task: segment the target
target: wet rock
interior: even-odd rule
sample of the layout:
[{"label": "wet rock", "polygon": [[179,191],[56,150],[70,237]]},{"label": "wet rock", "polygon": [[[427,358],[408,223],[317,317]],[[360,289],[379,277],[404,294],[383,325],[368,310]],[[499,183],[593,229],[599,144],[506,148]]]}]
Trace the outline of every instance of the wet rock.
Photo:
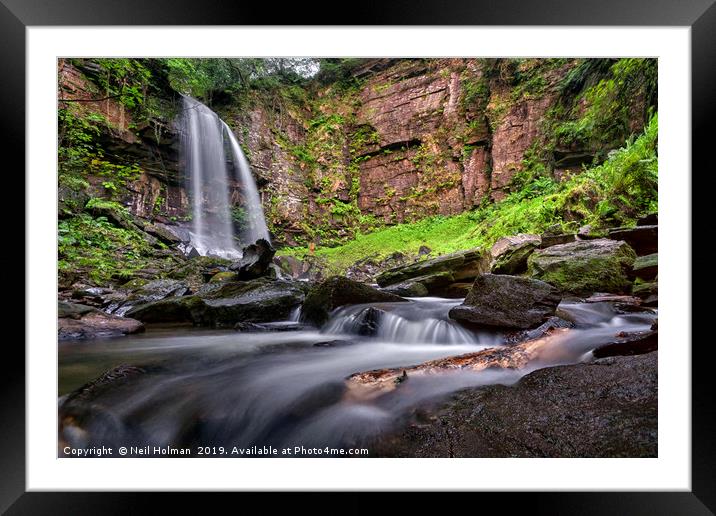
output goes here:
[{"label": "wet rock", "polygon": [[334,276],[315,286],[308,293],[302,307],[301,320],[320,326],[326,322],[331,311],[340,306],[364,303],[406,301],[398,296],[340,276]]},{"label": "wet rock", "polygon": [[657,457],[657,352],[637,356],[605,358],[592,363],[553,367],[538,370],[524,377],[514,386],[495,386],[467,389],[424,411],[421,422],[411,421],[390,435],[379,438],[370,447],[374,455],[389,457]]},{"label": "wet rock", "polygon": [[144,326],[139,320],[108,314],[94,308],[77,304],[64,302],[58,302],[58,340],[79,339],[90,339],[120,336],[144,331]]},{"label": "wet rock", "polygon": [[364,336],[375,336],[379,327],[380,321],[385,311],[377,309],[373,307],[368,307],[359,313],[356,319],[354,328],[356,334]]},{"label": "wet rock", "polygon": [[610,302],[617,303],[637,305],[641,304],[641,300],[637,297],[632,296],[622,295],[603,293],[595,293],[583,301],[590,303]]},{"label": "wet rock", "polygon": [[625,242],[607,239],[597,239],[557,245],[534,252],[528,259],[528,269],[531,276],[549,283],[564,291],[580,295],[598,291],[614,293],[628,292],[631,286],[628,275],[636,256],[632,248]]},{"label": "wet rock", "polygon": [[432,251],[430,248],[424,245],[421,245],[418,250],[418,255],[423,256],[429,255]]},{"label": "wet rock", "polygon": [[428,290],[423,284],[418,281],[413,280],[409,280],[404,282],[392,285],[384,288],[383,291],[402,297],[422,297],[428,295]]},{"label": "wet rock", "polygon": [[490,269],[492,273],[513,275],[522,273],[527,270],[527,260],[529,256],[541,243],[541,238],[539,235],[525,234],[519,234],[502,238],[495,243],[490,251],[491,260]]},{"label": "wet rock", "polygon": [[260,324],[249,322],[242,321],[234,324],[234,330],[241,332],[266,332],[270,330],[268,328]]},{"label": "wet rock", "polygon": [[561,300],[561,296],[556,288],[544,282],[529,278],[505,275],[484,274],[477,277],[463,304],[451,309],[449,315],[452,319],[482,327],[526,329],[534,327],[544,322],[555,313],[555,309]]},{"label": "wet rock", "polygon": [[203,324],[209,322],[204,316],[206,309],[206,305],[202,299],[195,295],[174,298],[170,298],[145,304],[135,306],[126,312],[126,316],[135,318],[145,323],[152,324],[179,323],[184,323]]},{"label": "wet rock", "polygon": [[148,323],[191,323],[195,325],[219,327],[232,327],[239,322],[251,322],[256,323],[287,320],[293,308],[301,304],[308,286],[302,282],[261,278],[254,280],[217,283],[217,287],[205,291],[201,294],[166,299],[138,306],[127,312],[128,315]]},{"label": "wet rock", "polygon": [[658,254],[656,253],[637,257],[633,265],[630,277],[637,278],[646,281],[654,280],[658,273]]},{"label": "wet rock", "polygon": [[385,287],[411,280],[416,280],[424,284],[432,294],[431,288],[438,288],[458,281],[471,280],[486,269],[481,249],[474,248],[403,266],[393,268],[379,274],[376,278],[378,285]]},{"label": "wet rock", "polygon": [[276,251],[266,239],[259,239],[254,243],[243,248],[243,255],[240,260],[231,264],[228,269],[236,272],[239,280],[246,280],[255,279],[265,275],[272,261]]},{"label": "wet rock", "polygon": [[649,331],[622,333],[618,334],[614,342],[601,346],[593,351],[594,357],[599,358],[614,356],[628,356],[649,353],[658,349],[658,332],[654,330]]},{"label": "wet rock", "polygon": [[[159,279],[152,281],[147,281],[137,287],[130,290],[122,300],[113,299],[113,301],[107,309],[108,312],[118,315],[123,315],[135,306],[152,302],[171,297],[178,297],[182,296],[188,292],[189,288],[188,284],[184,281],[172,279]],[[135,284],[139,284],[138,280],[133,280]],[[131,285],[130,282],[124,285]]]},{"label": "wet rock", "polygon": [[610,238],[627,242],[634,250],[638,256],[642,256],[658,252],[658,225],[649,225],[647,226],[639,226],[632,228],[620,228],[610,229],[608,233]]}]

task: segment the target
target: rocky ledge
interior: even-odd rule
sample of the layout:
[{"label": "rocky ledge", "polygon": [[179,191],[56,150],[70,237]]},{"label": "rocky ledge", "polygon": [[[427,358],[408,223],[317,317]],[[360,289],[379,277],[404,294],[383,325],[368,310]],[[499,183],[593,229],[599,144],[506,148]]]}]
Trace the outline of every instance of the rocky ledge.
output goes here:
[{"label": "rocky ledge", "polygon": [[497,385],[460,391],[449,400],[417,412],[403,427],[371,444],[372,455],[390,457],[657,457],[657,351],[642,355],[603,358],[590,363],[546,368],[528,374],[513,386]]}]

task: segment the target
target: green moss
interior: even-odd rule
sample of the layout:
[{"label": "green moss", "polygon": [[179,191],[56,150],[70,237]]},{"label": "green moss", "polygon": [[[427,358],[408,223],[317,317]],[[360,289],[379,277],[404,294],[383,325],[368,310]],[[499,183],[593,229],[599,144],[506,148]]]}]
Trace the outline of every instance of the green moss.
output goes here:
[{"label": "green moss", "polygon": [[[522,233],[543,233],[546,229],[572,231],[583,224],[590,224],[595,231],[617,225],[634,225],[639,216],[657,211],[657,194],[658,172],[657,149],[658,122],[655,115],[641,136],[612,154],[606,162],[560,183],[546,176],[528,183],[499,203],[484,205],[475,210],[451,217],[433,216],[415,222],[377,229],[371,233],[367,227],[352,240],[338,247],[319,247],[315,252],[316,256],[325,261],[328,272],[340,274],[357,261],[367,256],[386,257],[396,251],[415,255],[422,244],[430,247],[436,255],[482,246],[492,246],[500,237]],[[309,253],[305,248],[282,249],[278,254],[302,257]]]}]

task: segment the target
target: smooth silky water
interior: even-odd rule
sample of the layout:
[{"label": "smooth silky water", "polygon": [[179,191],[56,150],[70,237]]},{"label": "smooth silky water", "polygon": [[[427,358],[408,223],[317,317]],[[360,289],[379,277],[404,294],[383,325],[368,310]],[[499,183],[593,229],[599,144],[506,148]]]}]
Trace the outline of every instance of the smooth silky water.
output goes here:
[{"label": "smooth silky water", "polygon": [[61,397],[112,367],[123,364],[142,367],[148,372],[117,383],[92,400],[90,412],[101,412],[101,417],[85,418],[84,431],[60,435],[63,442],[78,446],[156,445],[161,446],[319,446],[358,446],[393,427],[420,404],[441,398],[461,388],[492,384],[511,384],[530,371],[550,365],[574,363],[591,359],[591,349],[612,341],[617,332],[647,330],[656,314],[617,314],[608,303],[563,303],[559,306],[578,326],[558,336],[556,342],[522,370],[486,370],[478,372],[456,372],[412,378],[408,383],[372,401],[347,401],[343,380],[352,373],[382,368],[405,367],[433,359],[469,353],[504,344],[503,335],[493,332],[474,333],[449,320],[446,313],[461,300],[434,298],[415,298],[407,303],[380,303],[371,305],[387,313],[380,318],[375,337],[357,336],[355,321],[367,304],[338,309],[322,329],[248,333],[180,328],[149,330],[146,334],[106,340],[59,343],[59,393]]}]

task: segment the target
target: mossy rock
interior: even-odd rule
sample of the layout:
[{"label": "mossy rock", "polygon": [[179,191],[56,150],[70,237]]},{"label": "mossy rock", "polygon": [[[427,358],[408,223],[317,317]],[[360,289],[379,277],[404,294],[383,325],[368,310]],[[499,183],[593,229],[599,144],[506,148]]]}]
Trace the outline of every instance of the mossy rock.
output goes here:
[{"label": "mossy rock", "polygon": [[525,234],[517,234],[519,235],[505,237],[497,241],[492,247],[490,252],[492,259],[490,268],[492,273],[497,274],[506,274],[511,275],[524,273],[527,269],[527,260],[534,250],[540,246],[542,240],[539,235]]},{"label": "mossy rock", "polygon": [[382,287],[404,282],[404,281],[421,277],[435,276],[440,273],[449,273],[452,277],[450,282],[474,278],[484,270],[483,252],[480,247],[441,256],[436,258],[393,268],[383,272],[376,277],[377,283]]},{"label": "mossy rock", "polygon": [[633,264],[632,272],[631,276],[645,281],[652,280],[657,276],[658,270],[658,252],[644,256],[638,257]]},{"label": "mossy rock", "polygon": [[210,283],[220,283],[228,281],[235,280],[237,277],[236,273],[229,271],[219,272],[213,275],[210,280]]},{"label": "mossy rock", "polygon": [[334,276],[315,286],[309,291],[303,304],[301,315],[301,320],[319,326],[323,325],[328,320],[330,312],[339,307],[346,305],[379,302],[388,302],[405,301],[404,299],[394,294],[376,289],[363,283],[357,282],[341,276]]},{"label": "mossy rock", "polygon": [[636,253],[626,242],[607,239],[578,241],[535,251],[528,259],[528,271],[529,275],[558,287],[561,291],[581,295],[597,292],[618,293],[628,293],[632,287],[628,275],[636,258]]}]

